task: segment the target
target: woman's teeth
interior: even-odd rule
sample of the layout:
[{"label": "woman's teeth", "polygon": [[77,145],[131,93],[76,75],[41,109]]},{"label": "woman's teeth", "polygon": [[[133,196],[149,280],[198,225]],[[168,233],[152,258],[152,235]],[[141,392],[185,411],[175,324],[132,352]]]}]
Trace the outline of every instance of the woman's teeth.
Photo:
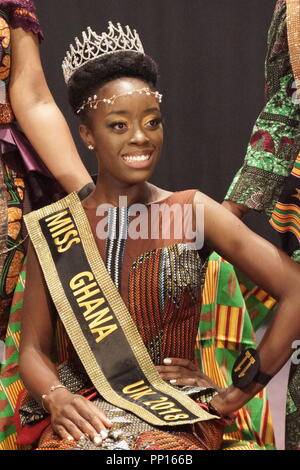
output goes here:
[{"label": "woman's teeth", "polygon": [[150,159],[150,155],[141,155],[137,156],[123,156],[123,159],[129,162],[132,162],[145,161]]}]

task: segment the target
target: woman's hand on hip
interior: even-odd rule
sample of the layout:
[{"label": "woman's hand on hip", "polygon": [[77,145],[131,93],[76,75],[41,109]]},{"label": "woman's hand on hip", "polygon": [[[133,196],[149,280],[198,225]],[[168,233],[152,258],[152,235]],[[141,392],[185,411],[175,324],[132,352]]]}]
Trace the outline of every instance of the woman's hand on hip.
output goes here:
[{"label": "woman's hand on hip", "polygon": [[203,373],[190,361],[186,359],[176,358],[167,358],[163,361],[165,365],[157,366],[155,367],[163,380],[168,381],[173,385],[186,386],[194,386],[214,388],[214,389],[218,390],[219,388],[208,376]]}]

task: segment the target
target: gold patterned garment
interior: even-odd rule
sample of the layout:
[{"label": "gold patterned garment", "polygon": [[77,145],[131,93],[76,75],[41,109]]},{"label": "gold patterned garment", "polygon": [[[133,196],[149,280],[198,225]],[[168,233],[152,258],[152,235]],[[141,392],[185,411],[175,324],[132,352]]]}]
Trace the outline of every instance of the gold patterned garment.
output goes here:
[{"label": "gold patterned garment", "polygon": [[180,429],[172,430],[165,428],[156,428],[148,424],[136,416],[112,405],[100,399],[95,399],[94,404],[103,410],[112,423],[108,436],[100,447],[95,446],[92,441],[84,436],[77,442],[71,442],[67,440],[60,440],[53,432],[50,426],[44,431],[39,442],[39,446],[37,450],[71,450],[75,449],[82,450],[181,450],[185,451],[196,450],[217,450],[221,448],[224,425],[224,420],[212,420],[188,426],[179,426]]},{"label": "gold patterned garment", "polygon": [[[195,342],[198,329],[201,298],[207,253],[205,248],[198,250],[191,246],[191,241],[184,232],[178,239],[171,230],[168,238],[143,238],[135,239],[130,236],[130,224],[135,217],[131,218],[126,207],[113,207],[108,210],[106,239],[99,239],[98,224],[103,222],[104,217],[97,219],[94,209],[86,211],[100,253],[112,278],[128,308],[151,357],[155,365],[161,365],[165,357],[179,357],[194,361]],[[151,426],[130,412],[122,410],[108,403],[98,395],[92,399],[94,404],[104,410],[113,424],[108,438],[101,448],[118,449],[173,449],[200,450],[217,449],[221,447],[224,424],[222,420],[212,420],[191,425],[179,426],[175,428]],[[170,215],[169,226],[184,225],[184,216],[188,213],[182,209],[189,207],[192,215],[192,205],[196,190],[190,190],[173,194],[155,205],[161,210],[158,216],[160,233],[166,213]],[[73,448],[97,449],[87,438],[71,445],[55,437],[50,426],[43,432],[38,449]],[[187,387],[182,392],[189,394],[195,401],[205,403],[211,399],[213,390]],[[82,370],[74,350],[70,354],[74,375]],[[153,204],[147,206],[148,227],[152,226]],[[21,415],[26,414],[27,423],[30,416],[27,406],[21,408]],[[75,391],[69,377],[69,389]],[[176,204],[180,211],[170,211]],[[39,412],[31,412],[31,416],[37,416]],[[61,375],[60,380],[66,383]],[[84,382],[87,387],[89,381]]]},{"label": "gold patterned garment", "polygon": [[[162,233],[162,225],[163,221],[170,211],[170,237],[153,239],[152,237],[135,239],[126,236],[127,228],[133,220],[128,218],[126,208],[110,208],[107,220],[107,226],[108,236],[106,240],[98,238],[96,232],[104,218],[95,216],[95,210],[86,210],[100,254],[105,261],[107,268],[119,291],[135,323],[153,361],[156,365],[161,364],[165,357],[180,357],[194,361],[194,350],[199,321],[199,316],[208,250],[204,247],[199,251],[191,248],[189,239],[184,234],[179,238],[172,237],[175,216],[182,217],[179,223],[184,224],[184,206],[192,208],[192,203],[197,190],[189,190],[175,193],[155,205],[160,211],[159,232]],[[148,228],[153,224],[153,207],[150,203],[147,207],[148,215]],[[178,214],[169,210],[177,206],[183,209]]]}]

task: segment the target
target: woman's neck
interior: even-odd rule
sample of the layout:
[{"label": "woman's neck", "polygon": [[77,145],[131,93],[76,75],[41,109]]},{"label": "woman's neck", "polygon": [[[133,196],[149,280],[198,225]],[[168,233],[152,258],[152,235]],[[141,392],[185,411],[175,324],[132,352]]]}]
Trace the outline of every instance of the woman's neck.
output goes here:
[{"label": "woman's neck", "polygon": [[[95,189],[83,202],[83,206],[88,209],[96,208],[102,204],[111,204],[114,206],[125,205],[130,206],[135,203],[146,204],[161,200],[171,195],[172,193],[156,186],[146,181],[136,185],[112,184],[106,184],[98,179]],[[124,197],[127,199],[120,200],[120,197]]]},{"label": "woman's neck", "polygon": [[[143,182],[140,184],[131,185],[119,184],[104,184],[106,183],[98,179],[95,189],[83,202],[84,207],[89,208],[97,207],[101,204],[111,204],[115,206],[123,205],[125,204],[129,206],[135,203],[143,203],[145,204],[152,201],[153,196],[157,193],[158,188],[147,182]],[[119,200],[122,196],[123,200]]]}]

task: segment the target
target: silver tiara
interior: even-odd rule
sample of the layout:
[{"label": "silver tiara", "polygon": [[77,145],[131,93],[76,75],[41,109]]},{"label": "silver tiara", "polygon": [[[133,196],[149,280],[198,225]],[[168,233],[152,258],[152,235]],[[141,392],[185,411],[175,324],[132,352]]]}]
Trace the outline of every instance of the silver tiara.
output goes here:
[{"label": "silver tiara", "polygon": [[62,67],[66,84],[75,71],[87,63],[95,59],[105,55],[115,53],[121,51],[131,51],[144,54],[144,50],[138,34],[137,34],[136,30],[131,30],[128,25],[123,29],[119,22],[115,27],[110,20],[108,23],[108,33],[103,33],[99,36],[89,27],[82,34],[82,42],[76,36],[75,40],[75,45],[70,45],[70,49],[63,60]]}]

